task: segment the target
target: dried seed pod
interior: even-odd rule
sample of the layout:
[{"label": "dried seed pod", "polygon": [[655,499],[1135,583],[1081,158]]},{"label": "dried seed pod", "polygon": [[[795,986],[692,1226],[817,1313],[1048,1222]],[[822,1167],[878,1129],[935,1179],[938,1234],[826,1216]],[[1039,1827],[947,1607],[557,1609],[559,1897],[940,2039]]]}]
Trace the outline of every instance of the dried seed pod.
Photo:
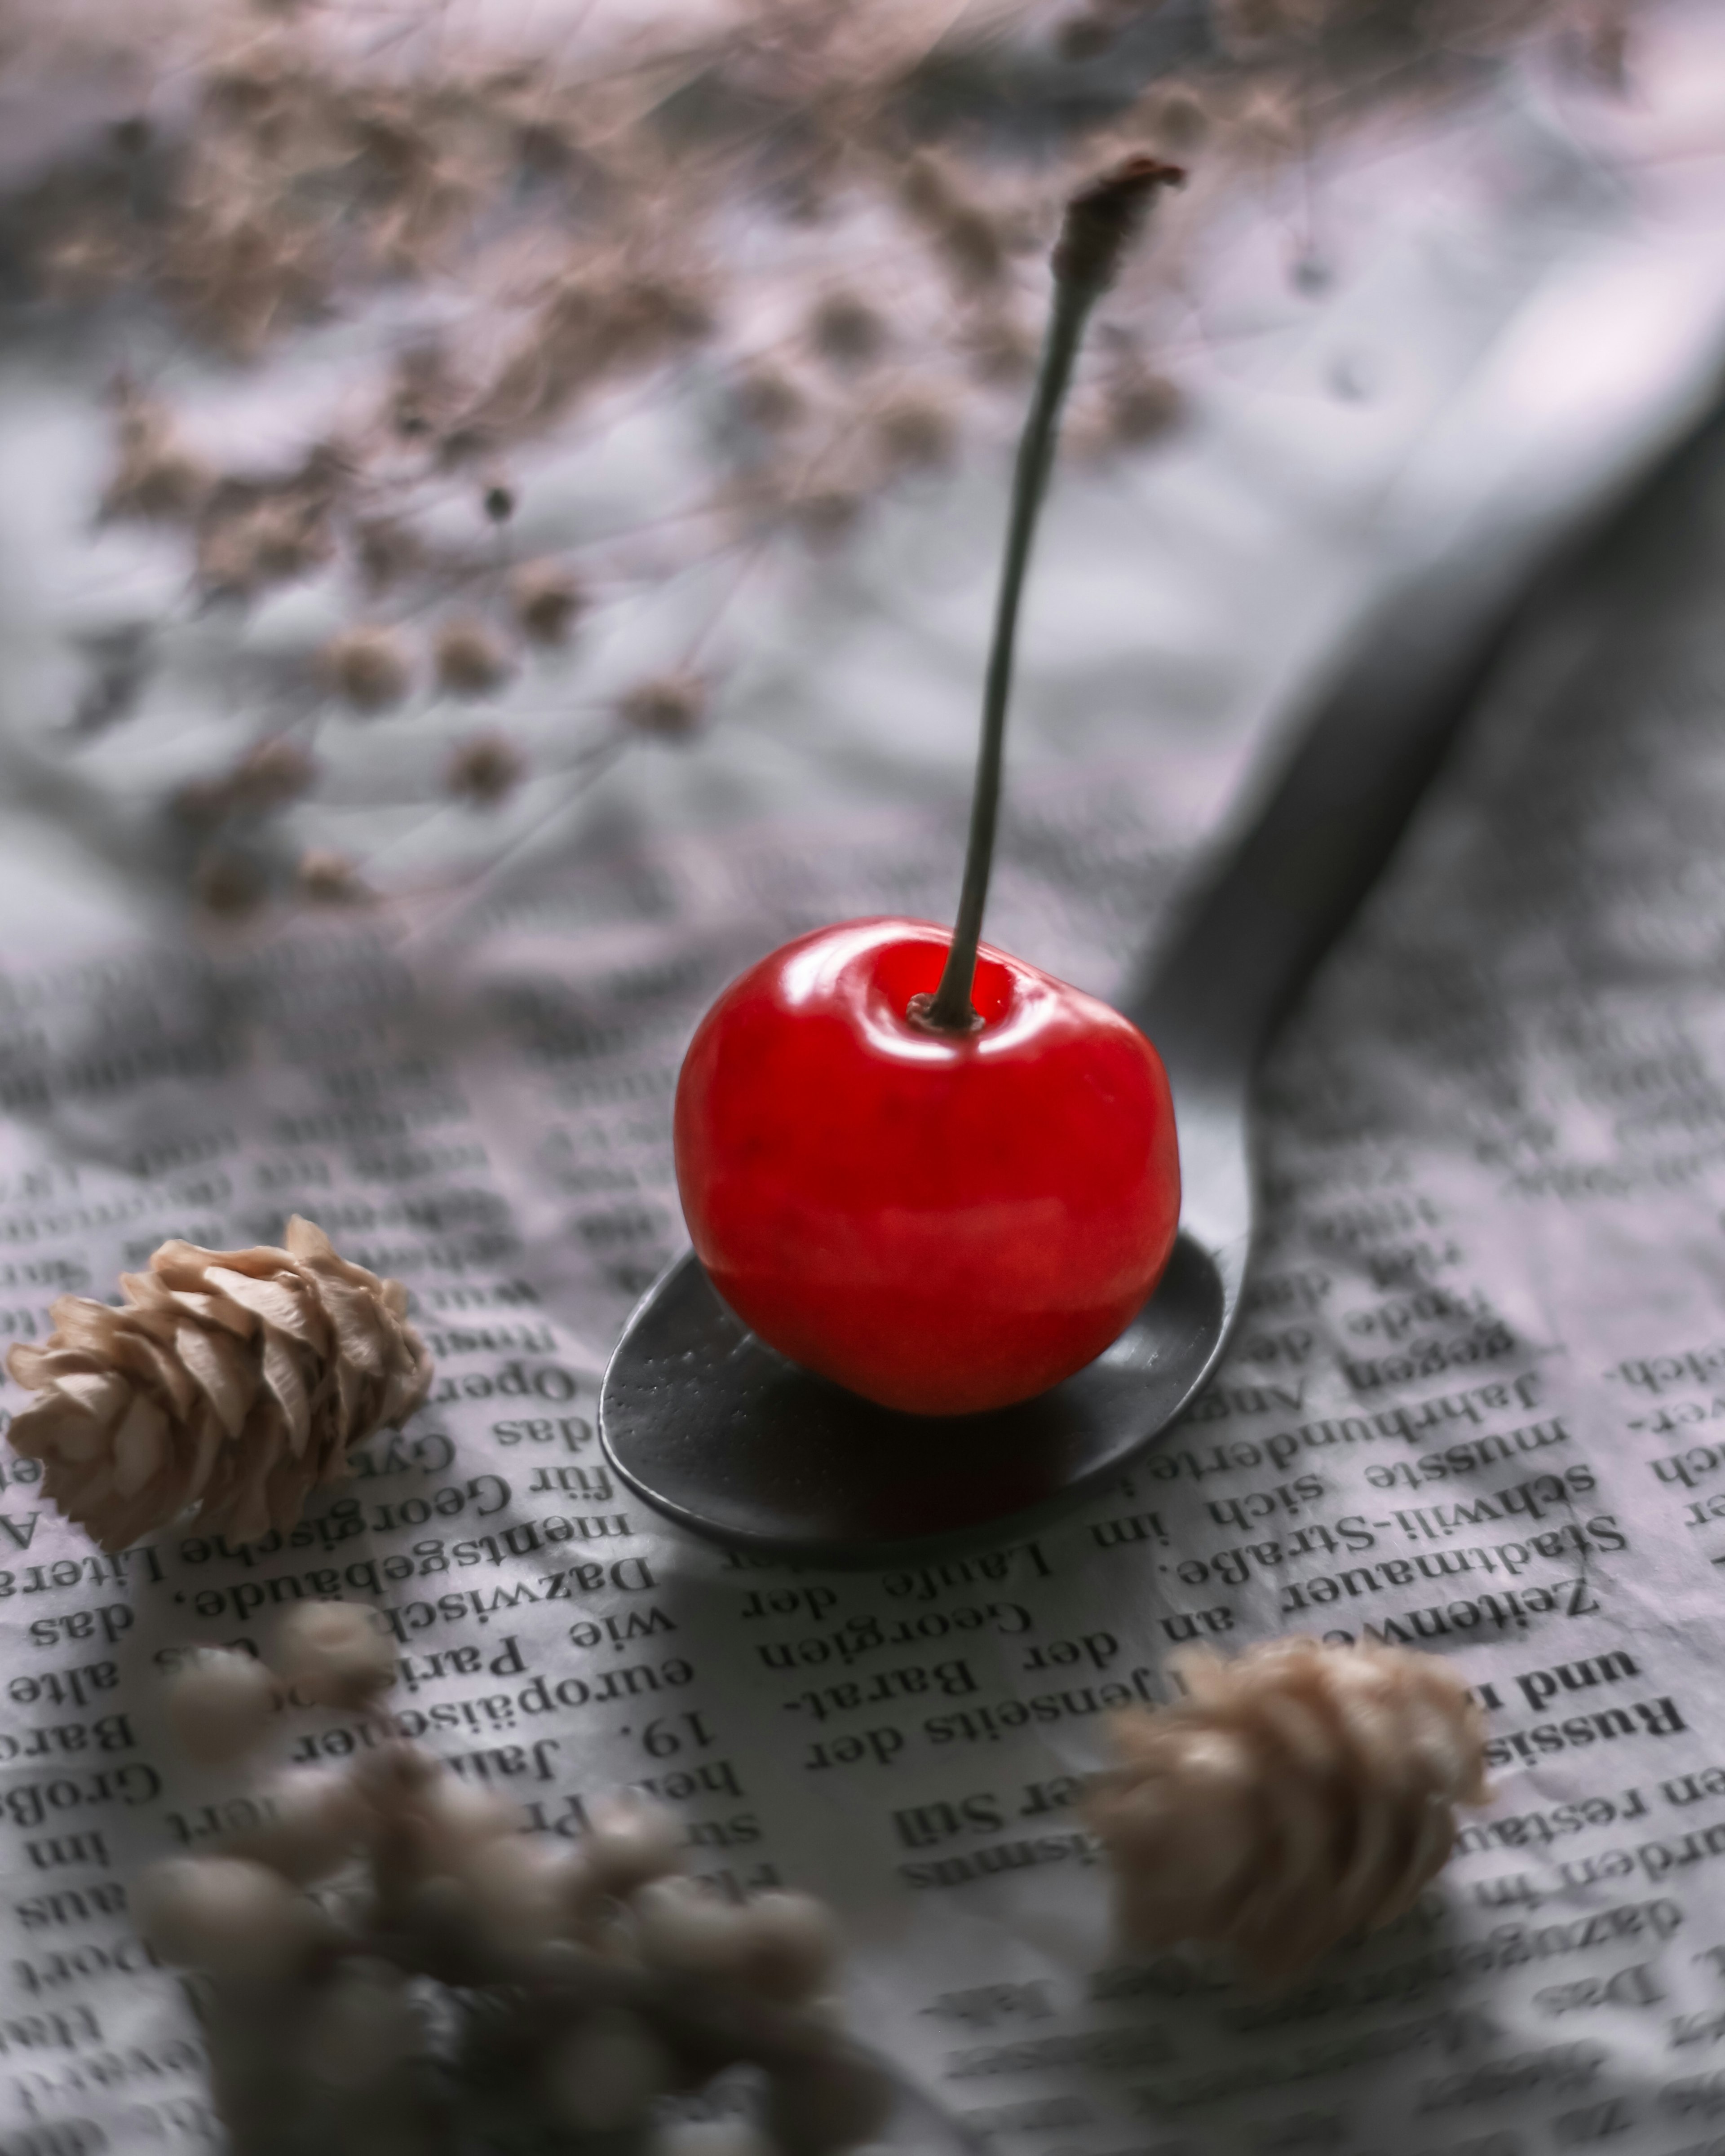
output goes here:
[{"label": "dried seed pod", "polygon": [[630,1903],[640,1953],[648,1968],[715,1979],[739,1975],[747,1964],[752,1943],[746,1914],[688,1878],[667,1876],[640,1887]]},{"label": "dried seed pod", "polygon": [[379,624],[359,624],[339,633],[322,650],[321,669],[332,690],[354,710],[369,716],[398,706],[408,693],[413,678],[403,643],[393,631]]},{"label": "dried seed pod", "polygon": [[458,746],[445,769],[445,788],[450,794],[479,806],[491,807],[504,800],[520,784],[525,772],[524,760],[516,745],[506,736],[495,732],[476,735]]},{"label": "dried seed pod", "polygon": [[285,1616],[277,1631],[271,1659],[283,1681],[314,1704],[348,1711],[366,1709],[397,1681],[398,1668],[394,1645],[382,1615],[368,1605],[332,1600],[297,1604]]},{"label": "dried seed pod", "polygon": [[1229,1946],[1257,1977],[1274,1981],[1296,1972],[1353,1932],[1380,1927],[1402,1912],[1444,1863],[1454,1840],[1455,1805],[1485,1803],[1483,1716],[1458,1676],[1438,1657],[1384,1646],[1331,1646],[1296,1637],[1257,1646],[1230,1663],[1200,1650],[1173,1659],[1189,1696],[1168,1709],[1122,1712],[1113,1725],[1122,1763],[1093,1783],[1086,1809],[1114,1865],[1119,1920],[1125,1936],[1141,1947],[1163,1948],[1189,1940]]},{"label": "dried seed pod", "polygon": [[531,1835],[517,1832],[476,1840],[463,1856],[456,1876],[470,1896],[473,1910],[485,1938],[494,1947],[516,1952],[554,1938],[567,1919],[569,1901],[567,1856],[547,1849]]},{"label": "dried seed pod", "polygon": [[707,706],[706,683],[693,675],[676,674],[649,678],[629,691],[619,704],[619,716],[629,729],[663,740],[678,742],[689,740],[698,732]]},{"label": "dried seed pod", "polygon": [[579,584],[569,572],[554,562],[542,561],[524,564],[511,580],[511,601],[516,624],[528,639],[542,645],[554,646],[562,644],[586,603]]},{"label": "dried seed pod", "polygon": [[839,1938],[831,1912],[818,1898],[806,1894],[777,1891],[759,1895],[746,1904],[742,1912],[748,1934],[743,1975],[751,1986],[770,1999],[797,2005],[820,1993],[834,1971],[839,1957]]},{"label": "dried seed pod", "polygon": [[852,2148],[873,2138],[890,2115],[893,2100],[891,2087],[879,2068],[858,2054],[836,2046],[773,2071],[763,2122],[771,2141],[788,2156],[828,2156],[828,2152]]},{"label": "dried seed pod", "polygon": [[266,1815],[264,1824],[230,1839],[225,1852],[265,1865],[295,1886],[310,1886],[336,1872],[361,1847],[373,1817],[355,1774],[326,1765],[287,1769],[263,1787],[259,1798]]},{"label": "dried seed pod", "polygon": [[311,2009],[305,2034],[305,2059],[311,2075],[326,2086],[348,2093],[372,2088],[392,2075],[418,2043],[418,2020],[402,1971],[388,1962],[368,1955],[345,1958],[321,1989]]},{"label": "dried seed pod", "polygon": [[193,1650],[168,1680],[167,1714],[177,1741],[190,1757],[201,1763],[215,1763],[239,1758],[254,1746],[266,1732],[278,1707],[277,1687],[270,1671],[249,1655],[216,1647]]},{"label": "dried seed pod", "polygon": [[677,2074],[670,2053],[639,2015],[620,2008],[607,2008],[590,2015],[555,2045],[544,2059],[540,2076],[544,2099],[555,2120],[567,2130],[581,2134],[612,2134],[641,2123],[652,2103],[674,2085]]},{"label": "dried seed pod", "polygon": [[518,1807],[495,1792],[466,1784],[458,1775],[439,1766],[419,1789],[412,1803],[412,1815],[425,1874],[463,1876],[470,1859],[490,1843],[520,1836],[526,1823]]},{"label": "dried seed pod", "polygon": [[685,1861],[685,1830],[676,1815],[649,1798],[634,1794],[595,1804],[589,1813],[588,1830],[580,1844],[581,1853],[597,1890],[624,1897],[650,1882],[681,1870]]},{"label": "dried seed pod", "polygon": [[286,1246],[223,1252],[172,1240],[155,1251],[147,1272],[121,1276],[122,1306],[65,1296],[51,1306],[54,1328],[45,1344],[14,1346],[6,1364],[15,1382],[42,1395],[13,1419],[8,1440],[19,1455],[44,1460],[44,1494],[106,1548],[121,1548],[198,1503],[202,1526],[244,1542],[295,1524],[311,1488],[345,1476],[348,1453],[381,1427],[401,1423],[422,1401],[433,1368],[418,1334],[406,1322],[406,1290],[341,1258],[316,1225],[296,1217],[287,1224]]},{"label": "dried seed pod", "polygon": [[319,1931],[318,1912],[275,1872],[259,1864],[233,1857],[188,1857],[167,1861],[144,1871],[132,1886],[130,1904],[140,1936],[164,1961],[233,1979],[270,1980],[285,1977],[301,1960]]},{"label": "dried seed pod", "polygon": [[506,680],[511,670],[510,657],[498,638],[485,623],[470,617],[445,621],[438,630],[434,644],[434,663],[439,685],[449,693],[467,698],[492,693]]}]

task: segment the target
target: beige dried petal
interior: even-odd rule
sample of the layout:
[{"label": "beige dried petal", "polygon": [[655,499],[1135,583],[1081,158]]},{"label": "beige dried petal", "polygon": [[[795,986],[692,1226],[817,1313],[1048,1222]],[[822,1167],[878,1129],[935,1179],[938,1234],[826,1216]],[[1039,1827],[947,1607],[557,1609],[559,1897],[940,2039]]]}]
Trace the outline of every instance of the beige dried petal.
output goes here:
[{"label": "beige dried petal", "polygon": [[40,1460],[57,1455],[65,1440],[74,1434],[74,1427],[96,1427],[81,1409],[59,1394],[50,1394],[47,1399],[13,1416],[8,1433],[8,1441],[20,1457]]},{"label": "beige dried petal", "polygon": [[98,1424],[109,1422],[124,1412],[131,1391],[124,1378],[116,1373],[81,1371],[67,1373],[55,1378],[56,1389],[85,1415]]},{"label": "beige dried petal", "polygon": [[60,1297],[51,1308],[59,1346],[100,1359],[105,1358],[111,1337],[119,1322],[119,1313],[109,1306],[80,1298]]},{"label": "beige dried petal", "polygon": [[311,1430],[310,1403],[297,1359],[285,1342],[267,1330],[261,1342],[261,1366],[263,1378],[280,1408],[290,1449],[296,1455],[303,1451]]},{"label": "beige dried petal", "polygon": [[1378,1928],[1404,1910],[1445,1861],[1454,1838],[1454,1805],[1486,1801],[1483,1715],[1455,1673],[1435,1657],[1378,1645],[1335,1646],[1299,1639],[1266,1643],[1229,1662],[1202,1649],[1170,1658],[1186,1696],[1164,1711],[1132,1710],[1115,1720],[1120,1764],[1092,1784],[1086,1810],[1114,1864],[1121,1928],[1137,1945],[1159,1949],[1189,1941],[1227,1947],[1256,1977],[1276,1981],[1291,1974],[1356,1931]]},{"label": "beige dried petal", "polygon": [[290,1283],[280,1277],[255,1278],[228,1267],[217,1265],[210,1267],[208,1277],[223,1296],[278,1332],[302,1332],[304,1322],[300,1301]]},{"label": "beige dried petal", "polygon": [[47,1383],[50,1373],[51,1358],[48,1350],[31,1345],[20,1343],[9,1349],[5,1365],[14,1382],[29,1389],[37,1389]]},{"label": "beige dried petal", "polygon": [[244,1421],[249,1398],[249,1362],[244,1350],[226,1333],[207,1330],[187,1322],[177,1329],[175,1343],[183,1364],[203,1391],[228,1437],[237,1437]]},{"label": "beige dried petal", "polygon": [[133,1497],[156,1475],[167,1455],[167,1418],[160,1409],[143,1394],[135,1395],[111,1441],[114,1466],[114,1487],[119,1496]]},{"label": "beige dried petal", "polygon": [[120,1548],[197,1505],[201,1527],[243,1541],[292,1527],[311,1490],[346,1474],[349,1453],[383,1424],[403,1421],[424,1399],[433,1368],[422,1340],[406,1320],[407,1291],[341,1258],[312,1223],[290,1221],[285,1246],[213,1251],[175,1239],[157,1250],[148,1272],[122,1276],[126,1308],[64,1296],[52,1306],[55,1330],[43,1346],[15,1346],[7,1361],[11,1376],[39,1395],[13,1418],[8,1435],[16,1452],[44,1462],[44,1496],[108,1548]]}]

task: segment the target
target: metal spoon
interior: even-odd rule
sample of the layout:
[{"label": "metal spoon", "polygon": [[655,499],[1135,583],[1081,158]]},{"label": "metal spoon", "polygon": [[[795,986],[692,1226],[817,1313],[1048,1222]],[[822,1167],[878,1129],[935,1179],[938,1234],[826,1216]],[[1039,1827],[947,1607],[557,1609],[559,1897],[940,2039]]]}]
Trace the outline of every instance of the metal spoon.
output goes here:
[{"label": "metal spoon", "polygon": [[[601,1441],[619,1476],[657,1509],[696,1533],[763,1554],[859,1566],[1029,1530],[1050,1512],[1118,1477],[1189,1406],[1217,1368],[1239,1312],[1254,1225],[1248,1109],[1253,1075],[1280,1022],[1379,871],[1512,628],[1540,588],[1708,408],[1725,325],[1725,280],[1697,290],[1694,264],[1642,253],[1541,294],[1524,311],[1403,484],[1428,534],[1418,565],[1399,580],[1314,706],[1291,757],[1169,950],[1147,963],[1120,1005],[1159,1047],[1173,1083],[1183,1180],[1181,1230],[1164,1277],[1127,1330],[1095,1363],[1048,1393],[1008,1409],[958,1418],[921,1418],[882,1409],[788,1363],[757,1338],[721,1300],[692,1252],[670,1265],[632,1315],[606,1373],[599,1409]],[[1602,321],[1617,325],[1610,368],[1574,387],[1576,355]],[[1471,500],[1457,495],[1452,475],[1462,470],[1491,475]]]}]

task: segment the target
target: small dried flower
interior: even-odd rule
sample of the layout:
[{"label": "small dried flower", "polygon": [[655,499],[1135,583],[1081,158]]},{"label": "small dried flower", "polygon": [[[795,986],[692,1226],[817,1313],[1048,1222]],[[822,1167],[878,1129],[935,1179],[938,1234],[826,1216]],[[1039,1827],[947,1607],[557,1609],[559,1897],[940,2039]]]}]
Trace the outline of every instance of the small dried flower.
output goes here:
[{"label": "small dried flower", "polygon": [[411,670],[403,643],[395,632],[380,624],[358,624],[340,633],[326,645],[321,657],[322,670],[334,691],[355,711],[370,715],[390,709],[402,701],[411,687]]},{"label": "small dried flower", "polygon": [[424,552],[418,540],[399,524],[382,517],[360,520],[355,526],[355,543],[358,567],[368,589],[375,593],[388,589],[421,567]]},{"label": "small dried flower", "polygon": [[379,1614],[367,1605],[331,1600],[299,1604],[287,1614],[278,1632],[271,1660],[285,1683],[315,1704],[351,1712],[368,1707],[397,1681],[397,1658],[388,1628]]},{"label": "small dried flower", "polygon": [[961,281],[975,287],[995,284],[1004,274],[1007,249],[1001,228],[988,213],[978,207],[966,206],[952,211],[938,226],[937,235],[942,253]]},{"label": "small dried flower", "polygon": [[190,830],[207,833],[220,823],[228,812],[228,790],[225,780],[201,779],[185,782],[168,797],[168,808],[176,819]]},{"label": "small dried flower", "polygon": [[634,731],[666,741],[686,741],[698,732],[706,711],[708,693],[706,683],[693,675],[678,674],[650,678],[635,685],[622,700],[619,711],[625,725]]},{"label": "small dried flower", "polygon": [[864,367],[879,357],[887,341],[886,321],[876,310],[854,293],[841,291],[828,295],[819,302],[810,320],[809,336],[816,348],[827,358],[844,367]]},{"label": "small dried flower", "polygon": [[196,551],[201,581],[213,592],[245,596],[267,585],[288,581],[308,572],[328,557],[332,546],[323,504],[301,496],[281,495],[250,500],[234,499],[208,513],[199,530]]},{"label": "small dried flower", "polygon": [[417,440],[429,435],[444,425],[455,408],[459,393],[444,352],[433,344],[409,351],[399,362],[390,393],[388,412],[393,431],[404,440]]},{"label": "small dried flower", "polygon": [[193,875],[193,893],[198,905],[208,913],[222,919],[239,919],[258,910],[267,896],[267,881],[260,865],[249,855],[223,847],[211,848],[200,857]]},{"label": "small dried flower", "polygon": [[785,506],[792,523],[814,547],[823,547],[834,546],[856,526],[865,506],[865,496],[857,488],[835,485],[814,486],[794,493]]},{"label": "small dried flower", "polygon": [[355,865],[347,856],[330,849],[307,849],[300,856],[295,873],[295,886],[301,896],[315,903],[336,905],[357,903],[370,895]]},{"label": "small dried flower", "polygon": [[484,696],[498,689],[511,670],[509,654],[486,624],[469,617],[446,621],[438,630],[434,647],[434,662],[439,684],[449,693],[467,697]]},{"label": "small dried flower", "polygon": [[1134,131],[1147,136],[1154,146],[1165,149],[1177,157],[1191,154],[1203,144],[1211,130],[1211,117],[1204,100],[1196,90],[1183,84],[1173,83],[1159,87],[1142,101],[1134,113]]},{"label": "small dried flower", "polygon": [[164,521],[186,520],[194,516],[215,485],[214,475],[206,462],[182,445],[171,416],[160,406],[131,397],[122,403],[119,416],[120,456],[103,499],[106,514]]},{"label": "small dried flower", "polygon": [[1229,1946],[1258,1978],[1277,1981],[1299,1970],[1353,1933],[1384,1925],[1404,1912],[1446,1860],[1455,1834],[1454,1806],[1485,1803],[1483,1716],[1454,1671],[1438,1657],[1385,1646],[1328,1646],[1307,1638],[1266,1642],[1229,1663],[1203,1650],[1185,1650],[1173,1663],[1188,1696],[1163,1711],[1128,1710],[1114,1719],[1122,1763],[1094,1781],[1086,1809],[1113,1864],[1120,1927],[1135,1945],[1158,1948],[1192,1941]]},{"label": "small dried flower", "polygon": [[916,468],[933,468],[950,462],[956,448],[958,430],[949,407],[931,397],[909,393],[892,401],[881,411],[875,423],[875,433],[889,460],[895,465]]},{"label": "small dried flower", "polygon": [[318,772],[315,761],[301,745],[284,737],[275,737],[255,744],[223,783],[228,806],[239,813],[260,815],[272,813],[301,798],[314,784]]},{"label": "small dried flower", "polygon": [[118,216],[95,210],[75,223],[59,228],[45,238],[36,249],[35,262],[47,290],[55,297],[74,303],[100,298],[133,280],[138,267],[138,250],[134,235]]},{"label": "small dried flower", "polygon": [[257,354],[279,321],[310,313],[324,298],[329,280],[323,235],[313,223],[285,210],[279,197],[254,203],[232,188],[231,179],[212,162],[211,168],[197,175],[167,234],[161,267],[162,282],[197,326],[216,342],[241,357]]},{"label": "small dried flower", "polygon": [[1183,402],[1178,386],[1166,377],[1144,370],[1132,370],[1111,384],[1107,394],[1109,420],[1117,439],[1130,444],[1146,443],[1170,430],[1180,419]]},{"label": "small dried flower", "polygon": [[734,394],[737,408],[745,421],[767,433],[778,433],[795,424],[806,411],[807,399],[790,378],[777,369],[762,367],[748,370],[737,383]]},{"label": "small dried flower", "polygon": [[1006,313],[990,313],[981,316],[970,326],[964,340],[978,377],[990,382],[1016,383],[1026,377],[1035,365],[1036,350],[1034,336],[1020,324]]},{"label": "small dried flower", "polygon": [[1117,40],[1122,26],[1102,12],[1092,9],[1067,18],[1056,28],[1055,47],[1061,59],[1080,63],[1101,55]]},{"label": "small dried flower", "polygon": [[490,732],[474,736],[457,747],[445,771],[445,788],[451,794],[480,806],[493,806],[505,799],[521,781],[525,767],[520,751],[506,735]]},{"label": "small dried flower", "polygon": [[1229,139],[1245,159],[1255,163],[1271,164],[1294,149],[1300,139],[1301,121],[1298,105],[1273,86],[1266,86],[1245,97],[1233,112]]},{"label": "small dried flower", "polygon": [[522,633],[536,644],[552,647],[563,644],[585,603],[579,583],[567,571],[552,561],[527,562],[516,571],[511,583],[511,599],[515,619]]},{"label": "small dried flower", "polygon": [[913,215],[927,222],[948,216],[963,199],[947,158],[933,150],[922,149],[914,153],[906,162],[899,178],[900,198]]},{"label": "small dried flower", "polygon": [[53,1331],[44,1346],[14,1346],[6,1362],[13,1381],[41,1395],[13,1419],[7,1436],[15,1452],[45,1461],[44,1496],[106,1548],[121,1548],[197,1504],[203,1527],[245,1542],[295,1524],[311,1488],[345,1476],[348,1453],[382,1426],[399,1424],[418,1407],[431,1379],[431,1360],[406,1317],[406,1290],[341,1258],[316,1225],[297,1217],[288,1223],[285,1246],[221,1252],[172,1240],[155,1251],[146,1273],[121,1275],[121,1307],[68,1295],[52,1305]]}]

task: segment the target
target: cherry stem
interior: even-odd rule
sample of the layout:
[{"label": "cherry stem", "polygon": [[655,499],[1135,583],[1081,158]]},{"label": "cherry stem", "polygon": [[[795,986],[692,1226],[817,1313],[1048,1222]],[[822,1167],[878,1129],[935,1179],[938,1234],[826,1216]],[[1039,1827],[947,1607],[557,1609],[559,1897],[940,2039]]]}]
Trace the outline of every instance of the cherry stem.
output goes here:
[{"label": "cherry stem", "polygon": [[933,993],[913,998],[909,1015],[925,1029],[963,1035],[977,1030],[983,1023],[973,1007],[972,992],[998,824],[1005,731],[1022,589],[1055,448],[1058,420],[1090,311],[1108,285],[1156,188],[1183,181],[1183,172],[1146,156],[1129,158],[1071,198],[1055,254],[1053,301],[1034,393],[1015,461],[1008,529],[984,688],[981,732],[963,874],[955,925],[940,983]]}]

